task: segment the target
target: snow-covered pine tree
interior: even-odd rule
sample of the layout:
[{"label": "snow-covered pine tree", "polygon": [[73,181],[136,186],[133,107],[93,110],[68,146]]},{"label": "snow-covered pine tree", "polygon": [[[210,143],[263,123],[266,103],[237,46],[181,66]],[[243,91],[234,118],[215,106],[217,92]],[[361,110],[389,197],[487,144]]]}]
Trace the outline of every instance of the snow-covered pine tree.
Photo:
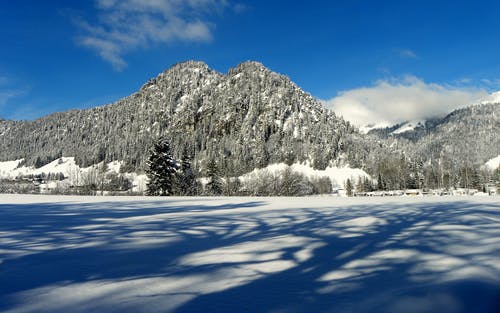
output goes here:
[{"label": "snow-covered pine tree", "polygon": [[378,172],[377,185],[377,190],[382,191],[380,190],[385,190],[384,186],[384,182],[381,174],[379,173]]},{"label": "snow-covered pine tree", "polygon": [[172,156],[168,140],[164,138],[160,138],[154,145],[147,161],[147,168],[146,173],[149,179],[147,186],[147,195],[169,196],[173,194],[173,188],[176,174],[179,168],[179,165]]},{"label": "snow-covered pine tree", "polygon": [[199,192],[199,188],[195,173],[191,166],[190,157],[186,154],[181,162],[180,170],[177,172],[175,188],[175,194],[185,196],[196,196]]},{"label": "snow-covered pine tree", "polygon": [[347,195],[347,196],[351,197],[353,195],[352,190],[353,188],[352,183],[350,178],[349,178],[346,180],[345,187]]},{"label": "snow-covered pine tree", "polygon": [[499,164],[494,174],[494,180],[496,184],[497,195],[498,194],[500,194],[500,164]]},{"label": "snow-covered pine tree", "polygon": [[206,189],[207,194],[216,196],[217,195],[221,195],[223,191],[223,184],[219,174],[219,169],[215,160],[211,159],[207,164],[206,173],[208,180],[208,182],[205,187]]}]

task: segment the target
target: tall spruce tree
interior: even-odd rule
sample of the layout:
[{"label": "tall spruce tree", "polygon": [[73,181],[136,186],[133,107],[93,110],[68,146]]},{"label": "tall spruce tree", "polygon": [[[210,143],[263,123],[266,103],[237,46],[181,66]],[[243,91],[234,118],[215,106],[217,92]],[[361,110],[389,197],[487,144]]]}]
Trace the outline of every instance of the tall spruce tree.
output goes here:
[{"label": "tall spruce tree", "polygon": [[352,190],[353,188],[352,183],[350,178],[349,177],[346,181],[345,186],[347,196],[351,197],[353,195]]},{"label": "tall spruce tree", "polygon": [[181,163],[180,170],[177,172],[175,188],[175,194],[185,196],[196,196],[199,192],[198,182],[196,180],[196,176],[194,171],[192,167],[191,168],[190,156],[185,154]]},{"label": "tall spruce tree", "polygon": [[500,195],[500,164],[499,164],[494,174],[494,179],[496,186],[496,193]]},{"label": "tall spruce tree", "polygon": [[179,168],[178,164],[172,156],[169,142],[164,138],[162,138],[155,143],[151,151],[151,153],[147,161],[147,168],[146,173],[149,179],[147,186],[147,195],[169,196],[173,194],[174,186],[176,178],[176,174]]},{"label": "tall spruce tree", "polygon": [[384,190],[385,190],[385,185],[381,174],[379,172],[377,180],[377,190],[381,191]]},{"label": "tall spruce tree", "polygon": [[211,159],[208,163],[207,165],[206,174],[209,180],[205,187],[206,189],[207,194],[212,195],[221,195],[223,191],[223,184],[219,173],[219,169],[215,160]]}]

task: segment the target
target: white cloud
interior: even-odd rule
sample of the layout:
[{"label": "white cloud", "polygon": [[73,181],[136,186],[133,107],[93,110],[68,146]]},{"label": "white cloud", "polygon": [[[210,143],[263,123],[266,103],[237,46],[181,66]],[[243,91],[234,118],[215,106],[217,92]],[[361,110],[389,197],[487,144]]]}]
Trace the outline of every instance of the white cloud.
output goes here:
[{"label": "white cloud", "polygon": [[479,88],[467,88],[448,86],[431,83],[427,83],[420,79],[412,76],[408,76],[401,79],[380,80],[370,87],[364,87],[340,92],[337,96],[325,102],[326,106],[332,108],[336,113],[357,126],[385,124],[393,124],[409,120],[416,120],[445,115],[455,109],[476,102],[488,96],[487,90]]},{"label": "white cloud", "polygon": [[174,42],[208,42],[212,40],[212,32],[213,24],[205,20],[208,15],[222,12],[228,3],[224,0],[97,0],[96,5],[98,12],[97,19],[92,22],[79,18],[75,22],[80,29],[82,33],[77,39],[78,44],[96,52],[101,58],[111,63],[116,70],[120,70],[127,66],[123,56],[130,51],[146,48],[154,44],[166,44]]},{"label": "white cloud", "polygon": [[0,106],[2,106],[7,103],[7,101],[11,98],[15,97],[15,96],[19,95],[19,92],[11,90],[0,90]]},{"label": "white cloud", "polygon": [[481,83],[487,87],[496,89],[500,88],[500,79],[491,79],[483,78],[485,79],[481,79]]},{"label": "white cloud", "polygon": [[12,85],[12,79],[6,76],[1,76],[0,74],[0,108],[4,106],[10,99],[23,94],[27,91],[28,87],[23,89],[13,86]]},{"label": "white cloud", "polygon": [[26,90],[14,89],[3,88],[1,89],[0,90],[0,119],[5,118],[13,119],[12,118],[13,113],[11,109],[12,106],[15,110],[19,110],[20,105],[10,105],[11,99],[17,97],[21,96],[26,93]]},{"label": "white cloud", "polygon": [[409,49],[402,49],[398,51],[400,52],[399,53],[400,57],[410,59],[416,59],[418,58],[417,54],[413,51]]}]

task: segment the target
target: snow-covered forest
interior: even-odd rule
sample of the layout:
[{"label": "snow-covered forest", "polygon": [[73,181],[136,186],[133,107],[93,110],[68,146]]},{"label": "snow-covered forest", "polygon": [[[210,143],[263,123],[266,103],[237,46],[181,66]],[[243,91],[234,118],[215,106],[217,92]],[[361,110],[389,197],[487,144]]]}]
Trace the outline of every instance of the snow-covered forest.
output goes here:
[{"label": "snow-covered forest", "polygon": [[[104,192],[139,194],[145,193],[145,177],[152,148],[163,137],[169,141],[172,158],[180,164],[189,165],[190,175],[200,186],[178,191],[174,194],[272,195],[289,194],[269,187],[267,181],[282,177],[272,171],[253,176],[257,182],[243,184],[252,172],[285,164],[294,168],[294,176],[303,175],[297,195],[323,193],[328,178],[333,189],[346,189],[347,179],[354,193],[412,189],[449,191],[464,188],[489,194],[500,182],[497,166],[484,166],[487,162],[500,156],[500,103],[478,103],[452,112],[447,116],[430,120],[412,127],[401,125],[364,134],[335,114],[284,76],[271,71],[258,62],[244,62],[225,74],[214,71],[202,62],[189,61],[175,65],[148,82],[137,92],[113,104],[86,110],[73,110],[54,114],[32,121],[18,121],[0,120],[0,191],[5,192],[37,192],[41,189],[28,182],[57,184],[58,188],[49,188],[51,192],[89,194]],[[221,186],[215,193],[204,189],[210,166],[217,171]],[[66,163],[72,160],[72,170],[57,171],[55,164]]]}]

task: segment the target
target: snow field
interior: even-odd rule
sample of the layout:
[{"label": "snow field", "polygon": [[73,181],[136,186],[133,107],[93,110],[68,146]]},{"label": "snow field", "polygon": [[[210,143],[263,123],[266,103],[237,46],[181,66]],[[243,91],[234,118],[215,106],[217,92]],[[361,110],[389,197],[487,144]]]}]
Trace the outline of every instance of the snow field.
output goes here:
[{"label": "snow field", "polygon": [[321,197],[293,198],[199,198],[101,197],[0,195],[0,312],[346,312],[495,312],[500,286],[500,205],[497,197],[423,198],[343,198]]}]

